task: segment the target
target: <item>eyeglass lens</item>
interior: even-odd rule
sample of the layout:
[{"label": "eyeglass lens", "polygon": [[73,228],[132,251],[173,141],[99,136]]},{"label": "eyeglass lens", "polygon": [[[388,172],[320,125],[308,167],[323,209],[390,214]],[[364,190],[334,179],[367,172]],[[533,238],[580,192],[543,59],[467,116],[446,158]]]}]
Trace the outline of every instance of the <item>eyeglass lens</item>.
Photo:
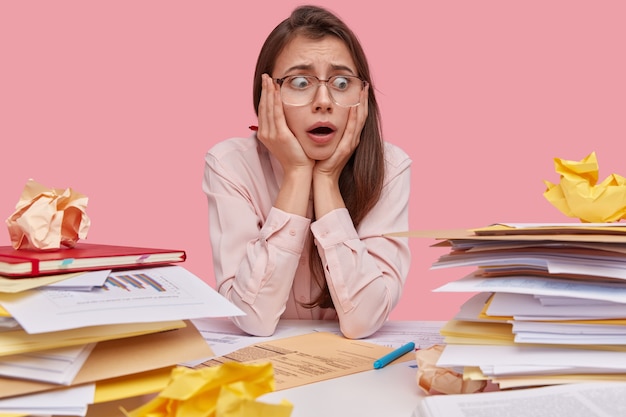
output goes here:
[{"label": "eyeglass lens", "polygon": [[288,105],[299,106],[308,104],[312,102],[321,84],[325,84],[332,100],[338,105],[346,107],[350,107],[358,105],[360,101],[360,94],[364,86],[364,82],[357,77],[349,76],[334,76],[326,80],[320,80],[316,77],[312,76],[289,76],[280,80],[281,82],[281,97],[283,102]]}]

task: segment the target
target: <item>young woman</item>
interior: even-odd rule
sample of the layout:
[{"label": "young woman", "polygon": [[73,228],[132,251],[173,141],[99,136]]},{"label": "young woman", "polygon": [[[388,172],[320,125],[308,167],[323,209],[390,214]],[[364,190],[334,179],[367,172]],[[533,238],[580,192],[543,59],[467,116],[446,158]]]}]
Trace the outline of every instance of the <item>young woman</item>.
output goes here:
[{"label": "young woman", "polygon": [[387,237],[385,233],[408,230],[408,211],[411,160],[401,149],[382,140],[379,114],[366,57],[356,36],[338,17],[326,10],[315,6],[301,6],[272,31],[261,49],[255,72],[253,92],[255,110],[258,116],[258,129],[251,137],[230,139],[217,144],[207,153],[203,189],[208,197],[211,244],[218,291],[247,314],[232,319],[241,329],[252,335],[271,336],[280,319],[338,319],[342,333],[349,338],[368,337],[381,327],[400,298],[410,263],[408,239]]}]

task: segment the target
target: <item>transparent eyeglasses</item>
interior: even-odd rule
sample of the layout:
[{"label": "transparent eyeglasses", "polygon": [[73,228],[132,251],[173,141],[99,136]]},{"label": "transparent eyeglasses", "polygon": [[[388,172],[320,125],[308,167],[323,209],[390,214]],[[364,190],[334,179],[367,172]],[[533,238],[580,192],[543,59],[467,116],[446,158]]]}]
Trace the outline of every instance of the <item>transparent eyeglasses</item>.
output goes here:
[{"label": "transparent eyeglasses", "polygon": [[284,104],[292,106],[303,106],[312,103],[320,85],[324,84],[328,89],[330,97],[335,104],[344,107],[354,107],[360,104],[360,94],[367,84],[367,82],[355,76],[345,75],[339,75],[333,76],[325,80],[320,80],[318,77],[310,75],[293,75],[280,78],[275,80],[280,87],[281,98]]}]

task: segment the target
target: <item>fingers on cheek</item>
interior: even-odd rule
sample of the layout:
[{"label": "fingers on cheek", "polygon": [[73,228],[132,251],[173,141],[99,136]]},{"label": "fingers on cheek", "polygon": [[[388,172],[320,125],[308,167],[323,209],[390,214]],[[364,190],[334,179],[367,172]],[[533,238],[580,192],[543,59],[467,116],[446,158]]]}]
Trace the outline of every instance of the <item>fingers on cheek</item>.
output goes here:
[{"label": "fingers on cheek", "polygon": [[366,108],[365,109],[361,109],[358,113],[357,121],[358,123],[359,129],[362,129],[368,117],[368,112]]}]

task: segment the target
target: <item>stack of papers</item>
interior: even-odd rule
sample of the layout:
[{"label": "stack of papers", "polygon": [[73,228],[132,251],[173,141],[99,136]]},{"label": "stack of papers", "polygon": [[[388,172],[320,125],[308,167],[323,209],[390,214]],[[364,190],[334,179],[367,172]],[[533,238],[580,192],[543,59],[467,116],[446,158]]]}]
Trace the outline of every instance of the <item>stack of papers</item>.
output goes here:
[{"label": "stack of papers", "polygon": [[447,345],[438,362],[439,366],[462,370],[466,378],[488,380],[504,388],[536,386],[588,381],[606,381],[623,380],[626,376],[626,248],[626,224],[577,224],[501,224],[470,231],[441,231],[431,235],[441,240],[436,246],[450,247],[450,251],[432,264],[432,269],[460,267],[474,267],[469,275],[434,290],[441,292],[461,292],[476,293],[461,308],[458,314],[441,328]]},{"label": "stack of papers", "polygon": [[[119,270],[99,270],[24,278],[0,277],[0,413],[85,415],[89,404],[158,392],[167,384],[172,368],[183,363],[213,356],[211,348],[190,320],[195,319],[243,315],[242,311],[220,295],[206,283],[179,265],[166,265],[154,267]],[[43,400],[49,392],[55,399],[55,403]]]}]

